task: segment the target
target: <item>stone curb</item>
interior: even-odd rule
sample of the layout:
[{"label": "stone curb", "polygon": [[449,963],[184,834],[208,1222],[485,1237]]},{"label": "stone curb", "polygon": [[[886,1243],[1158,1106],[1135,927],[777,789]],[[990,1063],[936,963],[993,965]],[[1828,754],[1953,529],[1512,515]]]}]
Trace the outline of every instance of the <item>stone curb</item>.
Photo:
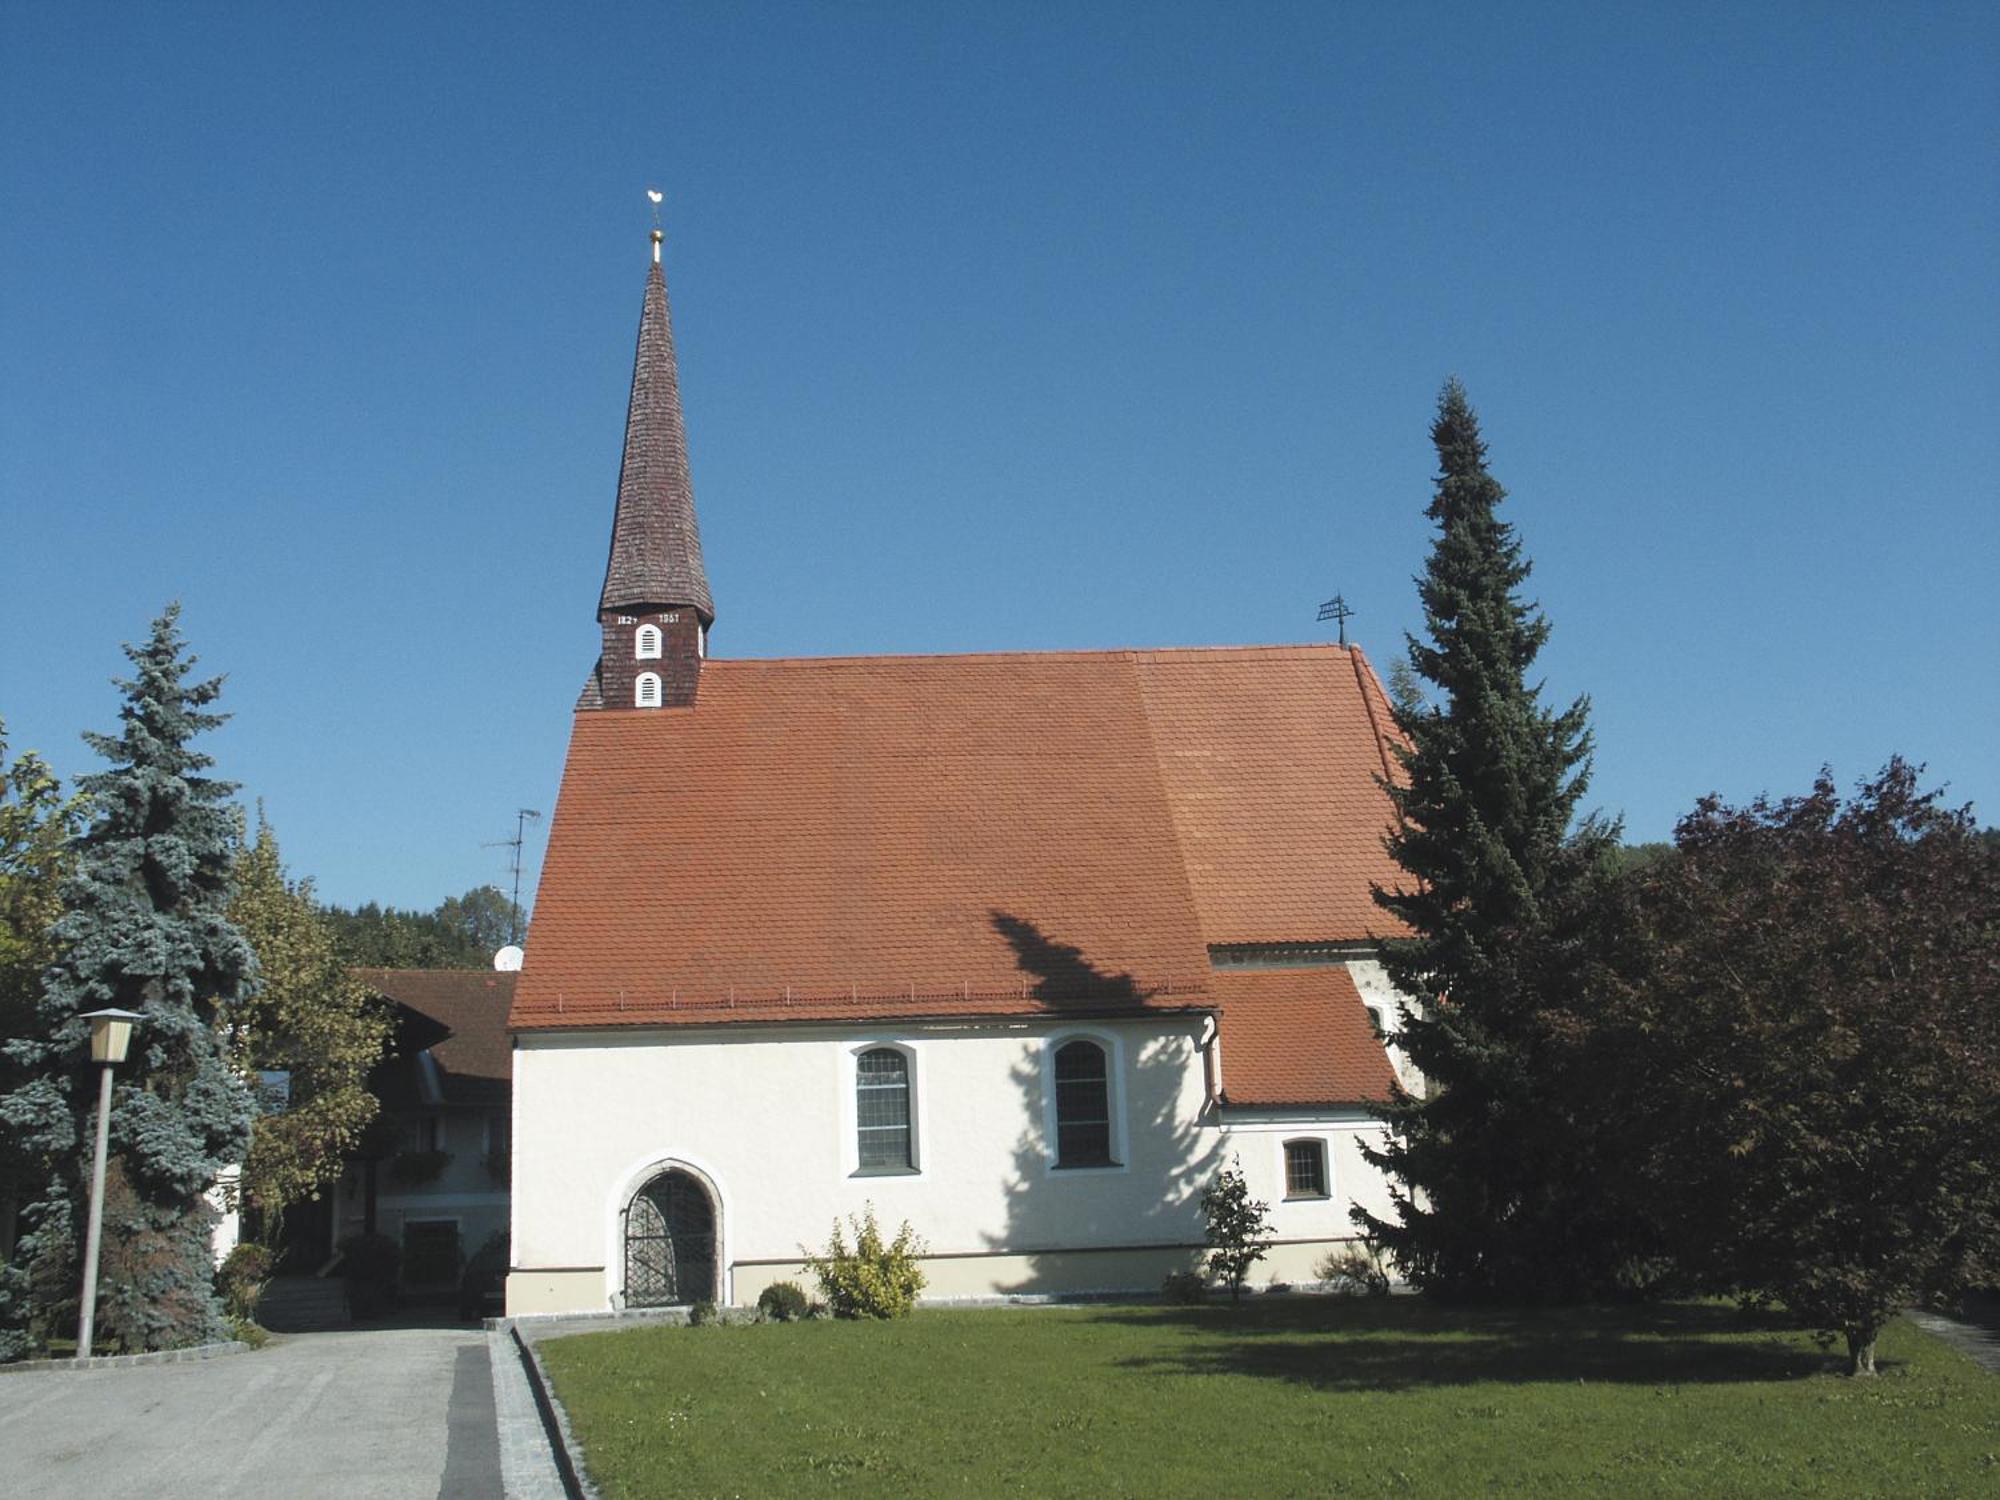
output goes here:
[{"label": "stone curb", "polygon": [[0,1375],[18,1373],[57,1373],[187,1363],[250,1351],[251,1345],[241,1341],[232,1340],[178,1349],[126,1355],[97,1355],[87,1359],[65,1358],[39,1359],[0,1364]]},{"label": "stone curb", "polygon": [[505,1326],[497,1329],[518,1353],[545,1430],[551,1452],[568,1500],[600,1500],[600,1492],[592,1485],[578,1460],[582,1450],[572,1430],[566,1411],[556,1396],[532,1341],[524,1336],[514,1319],[488,1320]]}]

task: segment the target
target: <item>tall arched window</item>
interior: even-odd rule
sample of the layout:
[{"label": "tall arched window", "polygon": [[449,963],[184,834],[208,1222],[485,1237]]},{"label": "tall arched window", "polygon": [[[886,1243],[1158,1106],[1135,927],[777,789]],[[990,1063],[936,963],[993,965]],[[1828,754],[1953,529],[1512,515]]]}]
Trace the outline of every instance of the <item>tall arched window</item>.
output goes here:
[{"label": "tall arched window", "polygon": [[660,659],[662,653],[662,631],[654,624],[646,624],[639,627],[635,635],[635,659],[642,660]]},{"label": "tall arched window", "polygon": [[862,1052],[856,1060],[856,1109],[859,1168],[863,1173],[909,1171],[915,1167],[912,1136],[909,1065],[907,1055],[895,1048],[881,1047]]},{"label": "tall arched window", "polygon": [[1081,1039],[1068,1042],[1057,1050],[1054,1061],[1057,1167],[1086,1167],[1115,1165],[1111,1152],[1110,1096],[1106,1050],[1096,1042]]},{"label": "tall arched window", "polygon": [[661,678],[657,673],[648,672],[639,674],[635,682],[635,706],[643,708],[660,706],[662,701],[661,692]]}]

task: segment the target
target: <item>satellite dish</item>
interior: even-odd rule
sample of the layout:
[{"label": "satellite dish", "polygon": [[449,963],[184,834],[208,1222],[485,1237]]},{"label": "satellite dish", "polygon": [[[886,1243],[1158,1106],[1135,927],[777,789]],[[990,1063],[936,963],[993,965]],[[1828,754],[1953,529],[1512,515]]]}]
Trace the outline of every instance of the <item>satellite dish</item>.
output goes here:
[{"label": "satellite dish", "polygon": [[524,960],[524,950],[516,945],[510,944],[502,947],[494,954],[492,962],[495,970],[501,972],[516,972],[522,969]]}]

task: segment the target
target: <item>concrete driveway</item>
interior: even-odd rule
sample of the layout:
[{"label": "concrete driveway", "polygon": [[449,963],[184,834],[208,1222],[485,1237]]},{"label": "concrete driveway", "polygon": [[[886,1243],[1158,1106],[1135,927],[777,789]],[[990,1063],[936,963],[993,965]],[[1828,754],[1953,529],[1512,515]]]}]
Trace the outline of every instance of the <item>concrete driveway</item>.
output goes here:
[{"label": "concrete driveway", "polygon": [[487,1335],[474,1329],[402,1328],[292,1334],[258,1351],[193,1363],[69,1373],[0,1375],[0,1492],[48,1497],[91,1496],[343,1497],[358,1500],[501,1496],[502,1486]]}]

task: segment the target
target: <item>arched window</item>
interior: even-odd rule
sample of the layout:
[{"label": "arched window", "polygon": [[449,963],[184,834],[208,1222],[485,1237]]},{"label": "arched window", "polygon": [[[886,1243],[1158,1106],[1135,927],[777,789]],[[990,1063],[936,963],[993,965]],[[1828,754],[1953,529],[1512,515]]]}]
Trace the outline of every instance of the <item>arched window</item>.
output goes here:
[{"label": "arched window", "polygon": [[909,1058],[901,1051],[891,1047],[876,1047],[862,1053],[856,1058],[856,1112],[860,1172],[909,1172],[914,1166]]},{"label": "arched window", "polygon": [[1110,1094],[1106,1050],[1096,1042],[1081,1039],[1067,1042],[1057,1050],[1054,1061],[1057,1168],[1114,1166],[1111,1150]]},{"label": "arched window", "polygon": [[661,706],[661,678],[657,673],[648,672],[639,674],[635,683],[635,706],[642,708]]},{"label": "arched window", "polygon": [[635,659],[642,660],[660,659],[662,653],[662,631],[652,623],[640,626],[635,635]]}]

